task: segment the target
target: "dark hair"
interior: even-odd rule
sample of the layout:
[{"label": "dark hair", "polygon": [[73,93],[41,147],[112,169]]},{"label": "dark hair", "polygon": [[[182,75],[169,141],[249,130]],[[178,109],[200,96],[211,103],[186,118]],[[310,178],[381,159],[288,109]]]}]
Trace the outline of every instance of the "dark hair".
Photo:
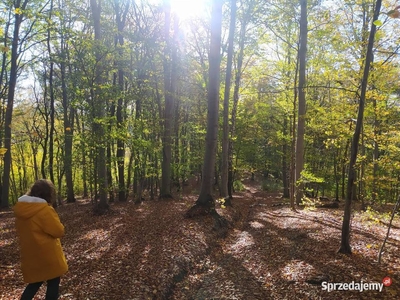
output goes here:
[{"label": "dark hair", "polygon": [[56,194],[56,193],[54,185],[50,180],[44,179],[38,179],[33,185],[27,195],[44,199],[45,200],[49,203],[53,203],[54,200],[55,202]]}]

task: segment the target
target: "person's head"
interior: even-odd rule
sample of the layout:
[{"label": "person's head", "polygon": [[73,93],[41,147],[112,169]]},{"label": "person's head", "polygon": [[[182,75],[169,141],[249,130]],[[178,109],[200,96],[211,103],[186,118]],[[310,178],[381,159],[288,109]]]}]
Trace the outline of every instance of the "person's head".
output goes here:
[{"label": "person's head", "polygon": [[54,202],[56,197],[56,193],[54,185],[50,180],[44,179],[38,179],[33,185],[27,195],[44,199],[45,200],[50,204]]}]

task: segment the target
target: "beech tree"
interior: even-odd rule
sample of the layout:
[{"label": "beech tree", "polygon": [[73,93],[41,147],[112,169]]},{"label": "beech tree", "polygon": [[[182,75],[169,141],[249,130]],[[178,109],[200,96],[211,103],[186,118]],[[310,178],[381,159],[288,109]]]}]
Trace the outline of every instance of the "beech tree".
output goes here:
[{"label": "beech tree", "polygon": [[210,49],[209,55],[208,90],[207,101],[208,105],[207,124],[206,145],[203,163],[201,188],[199,196],[194,206],[187,212],[187,216],[191,217],[197,214],[204,214],[215,213],[215,202],[212,193],[212,187],[214,176],[216,156],[216,152],[218,133],[219,92],[220,84],[221,42],[222,10],[223,0],[213,0],[212,5],[211,26]]},{"label": "beech tree", "polygon": [[228,41],[227,60],[227,64],[225,78],[224,96],[223,109],[223,128],[222,151],[221,176],[220,192],[220,196],[226,199],[226,204],[231,205],[230,197],[231,199],[233,195],[229,195],[228,185],[229,185],[228,177],[229,173],[229,164],[233,164],[229,160],[231,156],[229,153],[230,144],[229,137],[230,130],[229,129],[229,106],[232,72],[233,53],[234,45],[234,39],[236,20],[236,13],[237,9],[236,4],[236,0],[231,0],[230,5],[230,17],[229,36]]},{"label": "beech tree", "polygon": [[301,172],[303,171],[304,163],[304,140],[306,117],[306,95],[305,91],[306,79],[306,65],[307,43],[307,0],[300,0],[301,13],[300,22],[300,37],[299,60],[299,69],[298,106],[298,119],[296,145],[296,160],[295,164],[296,176],[296,204],[299,205],[303,196],[303,187],[304,185],[301,179]]},{"label": "beech tree", "polygon": [[[72,86],[67,83],[67,72],[69,52],[68,42],[67,25],[68,23],[65,21],[68,15],[70,18],[70,12],[67,11],[67,7],[63,1],[59,1],[59,8],[64,12],[64,14],[60,21],[60,50],[59,48],[60,64],[59,62],[61,85],[61,94],[63,111],[64,131],[64,164],[67,193],[67,202],[71,203],[76,201],[74,192],[73,169],[73,147],[74,125],[74,118],[76,111],[71,102],[70,95],[74,95],[74,93],[68,93],[68,86]],[[69,79],[72,80],[70,70],[69,75]]]},{"label": "beech tree", "polygon": [[356,125],[351,145],[350,161],[345,206],[343,221],[342,226],[341,243],[339,251],[340,253],[351,254],[350,237],[351,205],[353,198],[353,188],[355,181],[355,166],[357,158],[360,136],[364,119],[364,110],[369,76],[371,63],[373,62],[373,51],[376,29],[376,25],[375,23],[379,16],[382,2],[381,0],[377,0],[375,5],[374,14],[368,41],[367,52],[365,58],[364,70],[361,87],[361,91]]},{"label": "beech tree", "polygon": [[98,192],[99,198],[98,207],[100,213],[109,208],[108,207],[108,184],[107,177],[106,146],[106,140],[104,123],[105,113],[105,98],[101,92],[101,88],[104,83],[104,67],[102,61],[101,45],[102,41],[101,24],[101,1],[91,0],[90,4],[94,26],[94,38],[97,43],[95,44],[94,49],[97,64],[95,86],[92,87],[91,95],[94,103],[94,120],[93,129],[96,139],[97,144],[95,158],[96,156],[96,169],[97,173],[96,182],[98,182]]},{"label": "beech tree", "polygon": [[115,84],[117,85],[119,94],[117,102],[116,117],[118,134],[117,135],[117,149],[116,153],[118,174],[118,197],[119,201],[127,201],[125,182],[125,150],[124,135],[125,107],[124,102],[127,102],[124,98],[125,85],[124,58],[125,60],[124,45],[124,35],[123,35],[130,6],[130,1],[120,3],[120,1],[115,1],[114,7],[115,11],[115,17],[117,28],[117,33],[115,39],[115,43],[116,51],[118,56],[116,60],[117,69],[118,69],[114,77]]},{"label": "beech tree", "polygon": [[[172,160],[172,138],[174,114],[174,109],[176,93],[176,85],[177,71],[176,73],[177,48],[170,36],[171,16],[171,10],[169,1],[165,1],[164,8],[165,6],[165,23],[164,36],[165,40],[164,59],[163,65],[164,67],[164,95],[165,101],[163,119],[163,125],[164,129],[163,136],[162,163],[162,173],[160,195],[161,198],[172,198],[171,191],[171,178],[172,170],[171,166]],[[175,15],[175,25],[178,21]],[[173,26],[176,32],[177,26]]]}]

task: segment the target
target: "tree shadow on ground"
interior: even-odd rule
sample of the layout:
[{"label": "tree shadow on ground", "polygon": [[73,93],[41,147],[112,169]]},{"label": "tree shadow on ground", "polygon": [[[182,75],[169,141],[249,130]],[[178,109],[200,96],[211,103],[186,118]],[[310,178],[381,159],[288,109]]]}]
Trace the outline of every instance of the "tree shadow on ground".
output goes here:
[{"label": "tree shadow on ground", "polygon": [[[249,221],[258,222],[259,227],[250,225],[245,229],[253,239],[254,244],[248,254],[252,253],[253,265],[262,265],[264,270],[268,270],[276,286],[286,279],[293,283],[293,289],[279,293],[279,297],[306,297],[311,292],[311,299],[339,299],[345,293],[347,299],[371,299],[371,297],[382,299],[393,299],[393,292],[398,293],[399,286],[387,288],[381,293],[370,291],[362,292],[334,292],[328,293],[322,290],[321,286],[315,286],[305,283],[310,276],[324,274],[328,276],[330,282],[361,282],[376,282],[381,283],[383,278],[388,275],[386,266],[380,265],[356,252],[350,256],[341,255],[337,253],[340,243],[340,229],[330,223],[312,218],[297,216],[293,217],[297,222],[286,223],[283,216],[270,213],[268,208],[259,206],[252,213]],[[376,236],[363,232],[356,233],[375,240]],[[400,278],[399,274],[393,274],[392,277],[397,283]],[[265,213],[262,218],[257,217],[260,212]],[[308,223],[298,224],[300,219]],[[239,255],[242,259],[246,259],[246,255]]]}]

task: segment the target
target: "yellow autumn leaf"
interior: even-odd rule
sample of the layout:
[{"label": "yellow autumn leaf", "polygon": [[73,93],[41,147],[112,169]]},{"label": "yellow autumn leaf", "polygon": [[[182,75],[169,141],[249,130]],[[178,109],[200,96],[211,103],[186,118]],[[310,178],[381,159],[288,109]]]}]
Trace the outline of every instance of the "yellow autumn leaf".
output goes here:
[{"label": "yellow autumn leaf", "polygon": [[221,208],[225,209],[227,207],[225,205],[221,205]]},{"label": "yellow autumn leaf", "polygon": [[15,14],[20,15],[23,13],[21,9],[20,8],[16,8],[15,10]]},{"label": "yellow autumn leaf", "polygon": [[7,148],[0,148],[0,155],[3,155],[7,152]]},{"label": "yellow autumn leaf", "polygon": [[66,127],[65,130],[67,131],[71,131],[71,128],[70,127]]}]

